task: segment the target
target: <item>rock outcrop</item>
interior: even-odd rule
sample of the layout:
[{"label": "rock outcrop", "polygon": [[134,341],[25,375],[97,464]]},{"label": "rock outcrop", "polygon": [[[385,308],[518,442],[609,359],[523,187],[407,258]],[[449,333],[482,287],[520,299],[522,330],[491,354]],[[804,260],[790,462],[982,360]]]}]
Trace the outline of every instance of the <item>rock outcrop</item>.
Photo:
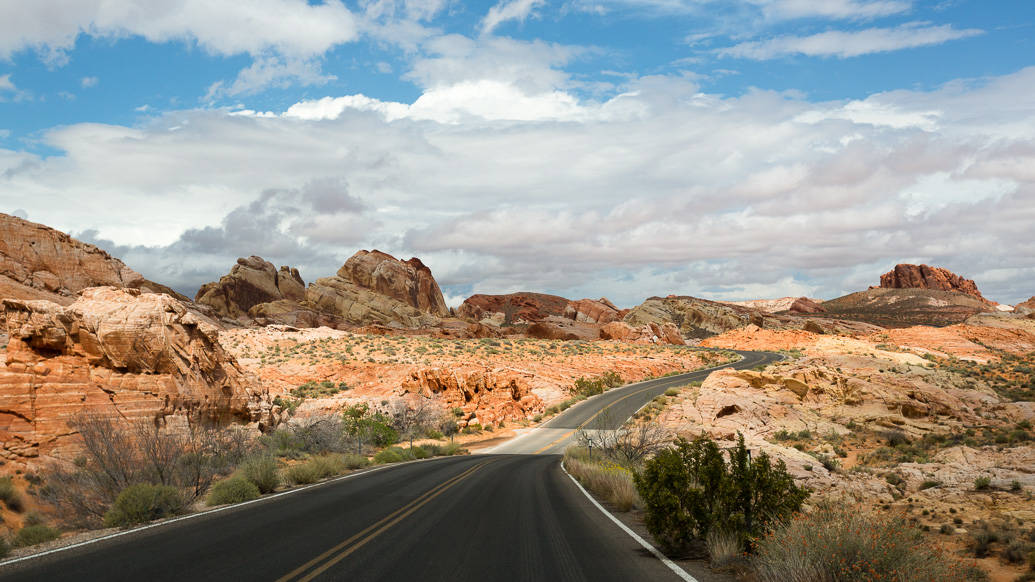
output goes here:
[{"label": "rock outcrop", "polygon": [[374,291],[357,285],[339,276],[318,279],[309,286],[306,293],[306,303],[321,316],[333,316],[348,324],[359,325],[380,324],[392,327],[417,328],[438,326],[441,321],[438,317],[416,308],[411,305]]},{"label": "rock outcrop", "polygon": [[880,287],[888,289],[929,289],[958,292],[973,296],[985,301],[973,280],[966,279],[945,269],[923,265],[901,264],[895,266],[893,270],[881,276],[880,281]]},{"label": "rock outcrop", "polygon": [[6,298],[35,300],[44,299],[65,305],[73,302],[77,293],[88,287],[109,286],[138,289],[145,292],[165,293],[182,300],[186,298],[167,287],[148,280],[116,258],[95,246],[75,239],[66,234],[46,226],[5,214],[0,214],[0,297]]},{"label": "rock outcrop", "polygon": [[283,265],[279,271],[269,262],[257,256],[247,258],[239,258],[228,275],[221,277],[219,281],[203,285],[196,294],[195,302],[212,307],[216,313],[222,316],[238,319],[247,318],[250,309],[258,305],[284,300],[296,302],[305,300],[305,284],[297,270]]},{"label": "rock outcrop", "polygon": [[526,324],[538,322],[552,316],[564,316],[570,302],[568,299],[559,296],[532,292],[517,292],[512,294],[496,295],[476,294],[467,298],[457,310],[457,316],[475,321],[487,321],[496,325]]},{"label": "rock outcrop", "polygon": [[377,250],[369,251],[361,250],[348,259],[338,271],[337,276],[358,286],[408,305],[422,312],[439,317],[447,317],[449,312],[440,289],[429,268],[417,258],[401,261],[392,256]]},{"label": "rock outcrop", "polygon": [[429,368],[412,371],[403,384],[403,391],[417,393],[430,393],[441,397],[447,409],[459,408],[463,410],[462,424],[496,425],[502,422],[528,418],[537,413],[542,413],[545,407],[543,401],[533,393],[529,384],[531,374],[505,369],[472,369],[460,370],[445,368]]},{"label": "rock outcrop", "polygon": [[569,302],[565,309],[564,316],[575,321],[591,323],[605,324],[621,320],[630,310],[620,310],[605,297],[598,300],[584,299]]},{"label": "rock outcrop", "polygon": [[683,336],[699,338],[707,337],[753,324],[763,328],[775,324],[777,320],[760,311],[740,306],[710,301],[688,296],[669,296],[665,298],[653,297],[633,309],[622,320],[633,327],[639,327],[653,323],[661,324],[668,323],[674,324]]},{"label": "rock outcrop", "polygon": [[812,299],[807,297],[782,297],[784,298],[729,302],[725,302],[731,305],[736,305],[753,309],[772,314],[775,313],[788,312],[793,314],[810,313],[819,313],[823,311],[821,304],[821,300]]},{"label": "rock outcrop", "polygon": [[0,372],[0,455],[7,460],[25,460],[41,456],[73,456],[77,447],[69,421],[82,411],[117,414],[128,419],[146,419],[169,425],[183,426],[190,421],[268,423],[271,407],[268,393],[218,344],[218,324],[166,294],[146,294],[137,289],[87,288],[75,302],[65,307],[49,301],[3,300],[9,341]]},{"label": "rock outcrop", "polygon": [[1015,306],[1015,310],[1025,312],[1035,312],[1035,295],[1028,300],[1020,303]]},{"label": "rock outcrop", "polygon": [[685,342],[678,328],[673,324],[668,322],[662,323],[652,322],[636,327],[620,321],[615,321],[604,325],[600,330],[600,339],[655,344],[685,345]]},{"label": "rock outcrop", "polygon": [[787,312],[794,314],[815,314],[825,312],[821,301],[814,300],[806,297],[802,297],[795,299],[787,309]]}]

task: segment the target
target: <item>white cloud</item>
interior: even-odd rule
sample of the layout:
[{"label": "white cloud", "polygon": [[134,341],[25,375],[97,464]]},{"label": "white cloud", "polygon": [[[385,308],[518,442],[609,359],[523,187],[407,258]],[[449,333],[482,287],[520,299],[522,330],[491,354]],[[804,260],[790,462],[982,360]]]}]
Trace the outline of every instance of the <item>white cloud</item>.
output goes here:
[{"label": "white cloud", "polygon": [[80,84],[82,88],[91,88],[97,86],[99,82],[99,78],[95,76],[88,76],[84,77],[80,80]]},{"label": "white cloud", "polygon": [[844,20],[862,20],[889,16],[908,12],[912,7],[912,0],[575,0],[572,5],[584,11],[605,15],[613,9],[624,9],[638,15],[701,15],[711,11],[721,11],[723,19],[735,18],[744,20],[759,19],[778,21],[809,18]]},{"label": "white cloud", "polygon": [[804,18],[852,19],[867,19],[894,15],[909,11],[911,7],[911,1],[893,0],[748,0],[753,4],[759,6],[767,18],[781,20]]},{"label": "white cloud", "polygon": [[[261,253],[283,264],[304,263],[306,280],[329,274],[359,247],[424,258],[449,295],[527,289],[581,296],[605,296],[627,306],[651,294],[684,293],[731,299],[806,293],[826,298],[873,284],[887,267],[906,259],[938,264],[977,280],[986,295],[1005,303],[1028,297],[1035,286],[1030,232],[1035,220],[1035,150],[1030,141],[1035,121],[1035,67],[997,78],[949,84],[934,91],[894,91],[851,102],[814,103],[775,92],[757,91],[738,97],[706,95],[689,79],[661,76],[630,80],[620,96],[601,102],[576,99],[563,86],[571,80],[548,70],[554,54],[547,44],[532,60],[520,58],[536,51],[505,50],[490,44],[486,51],[463,49],[437,55],[461,60],[427,66],[425,92],[411,103],[387,102],[356,95],[301,102],[279,115],[222,111],[181,111],[146,119],[140,127],[76,123],[43,134],[43,144],[65,153],[46,157],[0,149],[0,208],[25,208],[34,219],[74,233],[94,229],[144,275],[186,288],[225,274],[237,255]],[[527,73],[525,84],[505,83],[492,75],[490,63]],[[1019,273],[1015,279],[979,278],[985,273]],[[472,64],[470,77],[459,74],[463,62]]]},{"label": "white cloud", "polygon": [[716,52],[722,56],[760,60],[765,60],[794,55],[847,58],[870,54],[942,44],[954,40],[981,35],[984,31],[977,29],[956,29],[949,25],[932,25],[925,23],[911,23],[892,28],[872,28],[854,31],[832,30],[808,36],[787,35],[759,41],[750,41],[720,49]]},{"label": "white cloud", "polygon": [[501,0],[499,3],[491,8],[481,22],[481,30],[482,34],[490,34],[502,23],[513,20],[523,22],[532,14],[533,10],[543,4],[545,0]]},{"label": "white cloud", "polygon": [[13,92],[17,90],[17,89],[10,77],[11,77],[11,74],[0,75],[0,92]]}]

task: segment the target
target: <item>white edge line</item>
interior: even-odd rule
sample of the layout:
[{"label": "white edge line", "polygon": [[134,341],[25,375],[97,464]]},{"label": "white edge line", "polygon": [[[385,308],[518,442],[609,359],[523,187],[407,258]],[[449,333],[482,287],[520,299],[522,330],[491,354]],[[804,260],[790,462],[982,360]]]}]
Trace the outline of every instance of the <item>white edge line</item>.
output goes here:
[{"label": "white edge line", "polygon": [[399,463],[392,463],[374,467],[365,471],[355,472],[317,483],[291,489],[271,495],[267,495],[253,500],[234,504],[230,504],[166,520],[131,529],[121,531],[69,545],[0,562],[0,569],[8,565],[30,560],[119,537],[144,531],[149,529],[161,527],[178,522],[210,515],[227,510],[240,508],[249,505],[268,501],[273,499],[344,480],[357,477],[386,469],[420,461],[453,458],[453,456],[421,459]]},{"label": "white edge line", "polygon": [[562,471],[566,474],[591,503],[619,527],[664,564],[683,580],[687,582],[700,582],[665,556],[656,548],[637,534],[614,516],[595,499],[566,469],[562,460],[561,467]]}]

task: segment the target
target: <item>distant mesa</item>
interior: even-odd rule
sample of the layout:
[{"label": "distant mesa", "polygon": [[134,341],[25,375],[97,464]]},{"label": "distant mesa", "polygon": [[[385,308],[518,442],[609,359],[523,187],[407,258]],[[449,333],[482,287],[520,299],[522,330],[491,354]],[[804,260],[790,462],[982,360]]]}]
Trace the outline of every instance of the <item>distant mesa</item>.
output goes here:
[{"label": "distant mesa", "polygon": [[976,283],[972,280],[964,278],[946,269],[926,265],[898,264],[893,270],[881,276],[880,281],[880,288],[891,289],[928,289],[957,292],[973,296],[987,302],[978,289]]},{"label": "distant mesa", "polygon": [[732,305],[737,305],[754,309],[767,313],[780,313],[805,314],[822,313],[824,310],[822,306],[822,300],[805,297],[784,297],[777,299],[749,300],[747,301],[727,302]]}]

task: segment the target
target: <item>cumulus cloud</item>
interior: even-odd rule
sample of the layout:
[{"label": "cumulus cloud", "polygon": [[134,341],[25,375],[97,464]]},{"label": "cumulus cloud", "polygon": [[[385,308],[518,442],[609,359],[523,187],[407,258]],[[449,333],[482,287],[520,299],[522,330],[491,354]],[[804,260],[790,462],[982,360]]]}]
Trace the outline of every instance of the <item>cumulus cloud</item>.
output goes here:
[{"label": "cumulus cloud", "polygon": [[910,23],[891,28],[872,28],[851,31],[833,30],[806,36],[786,35],[764,40],[746,42],[717,50],[718,54],[722,56],[760,60],[766,60],[795,55],[847,58],[876,53],[943,44],[950,41],[981,35],[983,31],[979,29],[957,29],[950,25],[933,25],[926,23]]},{"label": "cumulus cloud", "polygon": [[86,88],[91,88],[97,86],[99,82],[99,78],[95,76],[88,76],[81,78],[80,83],[81,87]]},{"label": "cumulus cloud", "polygon": [[261,254],[278,263],[304,267],[307,280],[330,274],[358,248],[378,248],[400,256],[419,256],[431,267],[448,295],[529,289],[575,296],[606,296],[627,307],[650,295],[684,293],[731,300],[802,293],[827,298],[866,287],[897,262],[908,260],[938,264],[977,280],[987,296],[1005,303],[1027,298],[1035,286],[1030,229],[1035,220],[1035,154],[1030,129],[1035,123],[1035,68],[981,81],[954,82],[933,91],[893,91],[854,101],[812,102],[777,92],[755,91],[736,97],[709,95],[685,77],[658,76],[630,79],[617,96],[601,101],[582,100],[566,89],[567,75],[542,68],[556,58],[547,44],[542,60],[500,63],[528,73],[525,83],[504,85],[524,96],[565,95],[569,105],[522,118],[480,111],[476,91],[451,93],[447,117],[419,117],[414,112],[421,100],[467,83],[504,83],[490,74],[483,80],[476,50],[448,53],[471,61],[479,74],[464,77],[452,63],[431,63],[423,96],[408,103],[383,102],[357,95],[302,102],[270,116],[232,115],[224,111],[181,111],[150,118],[140,127],[75,123],[43,134],[44,145],[64,152],[46,157],[0,149],[0,206],[25,208],[38,221],[107,241],[144,275],[185,289],[224,273],[237,255]]},{"label": "cumulus cloud", "polygon": [[491,8],[481,22],[481,30],[482,34],[490,34],[502,23],[513,20],[523,22],[532,14],[534,9],[542,5],[545,0],[503,0]]}]

